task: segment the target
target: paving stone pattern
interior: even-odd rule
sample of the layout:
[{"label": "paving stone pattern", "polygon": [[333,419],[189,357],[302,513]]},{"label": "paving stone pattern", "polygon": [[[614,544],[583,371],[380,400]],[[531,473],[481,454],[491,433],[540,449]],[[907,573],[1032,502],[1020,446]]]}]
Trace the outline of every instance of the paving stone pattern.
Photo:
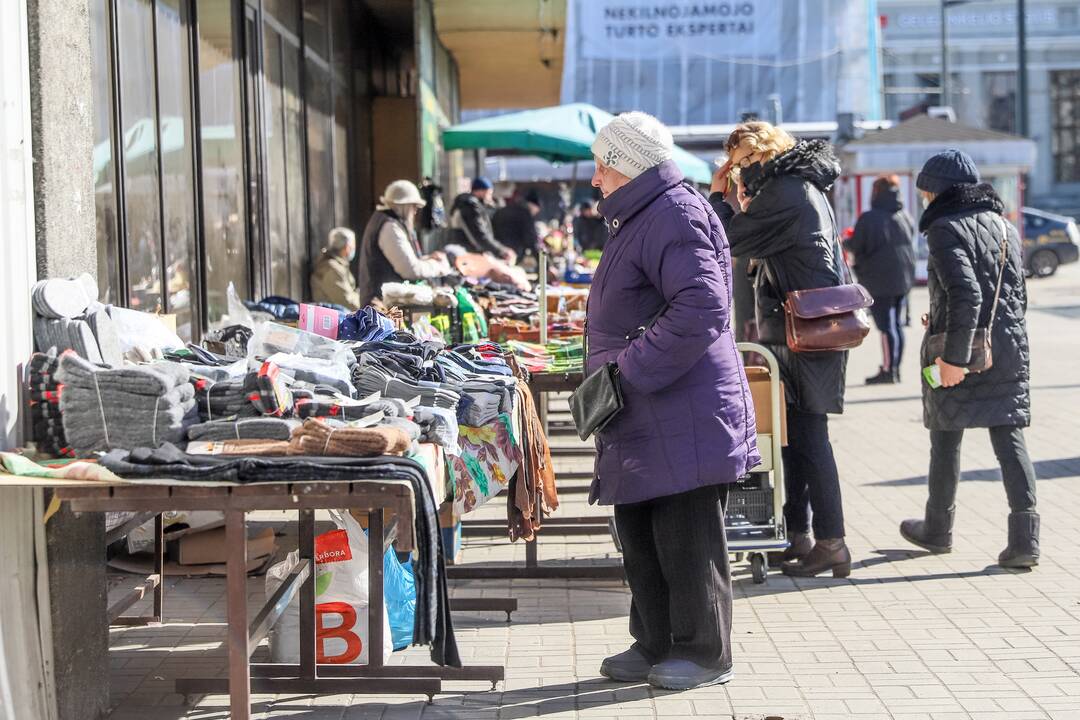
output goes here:
[{"label": "paving stone pattern", "polygon": [[[1080,268],[1071,265],[1054,278],[1031,283],[1029,320],[1033,351],[1034,423],[1027,436],[1039,477],[1043,562],[1034,572],[1005,572],[993,564],[1004,545],[1007,505],[986,432],[971,431],[964,445],[965,480],[960,491],[954,554],[934,557],[907,547],[896,531],[899,520],[922,512],[929,439],[921,423],[916,347],[922,329],[911,328],[903,385],[881,388],[860,384],[878,365],[876,334],[850,358],[847,413],[830,421],[843,484],[849,542],[857,563],[849,579],[792,580],[773,573],[765,586],[752,584],[746,564],[736,567],[734,636],[735,680],[726,686],[675,694],[601,680],[597,671],[602,657],[627,647],[628,590],[620,583],[589,581],[475,581],[454,583],[455,596],[516,596],[521,607],[508,626],[499,614],[457,613],[455,619],[465,662],[507,665],[507,680],[493,693],[483,684],[447,683],[432,706],[415,697],[331,696],[257,696],[257,717],[320,720],[512,719],[519,718],[683,718],[830,720],[836,718],[1066,720],[1080,719],[1080,562],[1075,541],[1080,525],[1080,376],[1075,362],[1080,352]],[[172,679],[222,673],[225,602],[223,581],[208,579],[171,579],[164,627],[112,630],[110,676],[115,720],[208,720],[228,717],[227,697],[196,698],[192,707],[172,691]],[[596,562],[618,558],[610,537],[548,538],[541,539],[541,558],[555,563],[572,558]],[[466,562],[524,561],[524,546],[501,539],[473,539],[467,543]],[[582,495],[568,495],[561,514],[605,514],[606,509],[585,507]],[[426,662],[423,649],[394,654],[392,662]],[[262,600],[262,577],[248,584],[253,607]],[[560,459],[560,470],[588,468],[589,460]],[[926,308],[922,289],[914,294],[915,318]],[[260,514],[258,520],[284,525],[282,515]],[[502,503],[491,503],[482,516],[498,517]]]}]

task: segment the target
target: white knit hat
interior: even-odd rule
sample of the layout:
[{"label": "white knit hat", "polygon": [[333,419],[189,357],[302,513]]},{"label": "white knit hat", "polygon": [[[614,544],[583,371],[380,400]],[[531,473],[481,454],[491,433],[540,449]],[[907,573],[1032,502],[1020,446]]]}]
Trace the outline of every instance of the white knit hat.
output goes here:
[{"label": "white knit hat", "polygon": [[408,180],[397,180],[389,184],[380,200],[383,205],[414,205],[422,208],[426,204],[415,184]]},{"label": "white knit hat", "polygon": [[632,179],[649,169],[671,159],[674,145],[671,133],[658,119],[645,113],[636,111],[620,114],[599,131],[592,147],[593,153],[601,163]]}]

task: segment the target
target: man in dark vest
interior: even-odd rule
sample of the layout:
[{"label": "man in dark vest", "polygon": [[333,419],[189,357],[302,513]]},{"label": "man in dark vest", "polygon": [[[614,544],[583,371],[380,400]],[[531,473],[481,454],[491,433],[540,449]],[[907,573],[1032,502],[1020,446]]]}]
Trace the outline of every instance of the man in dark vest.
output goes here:
[{"label": "man in dark vest", "polygon": [[380,200],[380,204],[368,222],[361,240],[359,253],[358,288],[362,307],[381,297],[383,283],[440,278],[450,274],[451,269],[444,254],[439,252],[423,256],[415,228],[416,213],[426,204],[416,186],[408,180],[398,180],[389,185]]}]

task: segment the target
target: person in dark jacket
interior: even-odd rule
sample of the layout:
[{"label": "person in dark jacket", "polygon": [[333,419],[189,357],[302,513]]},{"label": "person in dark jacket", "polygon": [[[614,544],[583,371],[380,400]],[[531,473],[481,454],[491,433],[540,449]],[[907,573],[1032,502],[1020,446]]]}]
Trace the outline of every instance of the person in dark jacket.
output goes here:
[{"label": "person in dark jacket", "polygon": [[579,207],[579,215],[573,219],[573,232],[575,241],[582,251],[595,250],[602,251],[609,237],[609,232],[606,223],[599,213],[595,201],[588,200],[581,203]]},{"label": "person in dark jacket", "polygon": [[616,363],[625,406],[598,434],[596,463],[590,501],[613,505],[631,593],[630,631],[636,642],[629,650],[604,660],[600,672],[613,680],[650,683],[667,689],[686,689],[725,682],[732,677],[730,573],[723,518],[728,486],[759,463],[752,398],[730,325],[730,260],[722,227],[706,201],[684,179],[672,157],[671,134],[656,118],[637,112],[619,115],[599,132],[592,148],[597,160],[592,183],[605,196],[599,208],[613,230],[593,280],[588,311],[586,372],[593,373],[609,362]]},{"label": "person in dark jacket", "polygon": [[416,186],[409,180],[398,180],[389,184],[367,224],[360,243],[360,256],[357,287],[361,308],[382,297],[382,286],[386,283],[408,280],[431,280],[447,276],[452,272],[445,255],[441,251],[425,257],[422,253],[415,228],[416,216],[425,203]]},{"label": "person in dark jacket", "polygon": [[539,251],[540,237],[537,229],[536,220],[542,209],[540,197],[536,190],[532,189],[525,193],[521,201],[512,202],[495,212],[492,221],[494,236],[515,253],[518,258],[529,256],[535,257]]},{"label": "person in dark jacket", "polygon": [[[937,365],[942,387],[935,389],[923,383],[924,424],[930,430],[931,452],[928,480],[929,495],[923,519],[904,520],[899,530],[905,539],[934,553],[951,552],[955,499],[960,478],[960,446],[966,428],[987,428],[999,463],[1010,508],[1007,548],[997,558],[1002,567],[1031,567],[1039,563],[1039,516],[1036,510],[1036,477],[1026,449],[1023,428],[1030,424],[1030,355],[1025,316],[1027,300],[1021,245],[1017,231],[1003,218],[1004,206],[990,184],[981,184],[978,170],[969,156],[959,150],[948,150],[929,159],[915,183],[929,201],[920,221],[920,229],[926,234],[929,248],[928,277],[930,312],[924,320],[927,332],[922,349],[923,366]],[[971,360],[973,338],[978,328],[990,329],[992,366],[982,372],[966,374],[965,367]],[[930,357],[928,346],[931,335],[944,333],[944,350],[939,357]]]},{"label": "person in dark jacket", "polygon": [[512,264],[517,260],[514,251],[499,242],[495,237],[488,209],[492,203],[494,192],[494,187],[491,181],[483,176],[473,180],[471,191],[458,196],[451,207],[449,226],[450,230],[449,237],[450,242],[461,245],[471,252],[480,253],[489,253]]},{"label": "person in dark jacket", "polygon": [[[843,411],[847,351],[795,353],[787,348],[783,303],[789,291],[838,286],[846,282],[846,272],[826,192],[839,175],[840,167],[831,146],[825,141],[795,142],[788,133],[767,123],[755,121],[739,125],[728,139],[729,162],[716,173],[710,202],[725,225],[733,255],[750,259],[757,265],[755,280],[755,313],[759,341],[772,351],[779,363],[787,399],[788,446],[783,449],[786,494],[785,515],[790,544],[781,570],[790,576],[812,576],[830,570],[836,578],[850,574],[851,557],[846,545],[842,503],[838,473],[829,436],[827,415]],[[737,184],[727,180],[737,167]],[[736,214],[733,203],[743,211]]]},{"label": "person in dark jacket", "polygon": [[853,269],[858,280],[869,292],[874,301],[870,309],[876,324],[885,339],[885,351],[882,365],[878,374],[867,379],[866,384],[887,384],[900,382],[900,367],[904,346],[904,307],[907,296],[914,282],[915,258],[913,242],[914,222],[905,210],[899,196],[899,180],[895,175],[878,177],[873,186],[870,209],[861,215],[855,226],[853,235],[845,244],[845,248],[854,255]]}]

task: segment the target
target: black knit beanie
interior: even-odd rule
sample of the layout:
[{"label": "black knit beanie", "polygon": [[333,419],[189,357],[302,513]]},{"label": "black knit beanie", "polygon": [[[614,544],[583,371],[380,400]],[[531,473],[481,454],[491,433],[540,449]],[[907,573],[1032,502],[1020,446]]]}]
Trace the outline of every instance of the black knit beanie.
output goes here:
[{"label": "black knit beanie", "polygon": [[921,190],[936,194],[940,194],[958,184],[976,184],[980,182],[980,174],[974,162],[970,156],[962,151],[955,149],[948,149],[931,157],[925,164],[916,181],[916,187]]}]

